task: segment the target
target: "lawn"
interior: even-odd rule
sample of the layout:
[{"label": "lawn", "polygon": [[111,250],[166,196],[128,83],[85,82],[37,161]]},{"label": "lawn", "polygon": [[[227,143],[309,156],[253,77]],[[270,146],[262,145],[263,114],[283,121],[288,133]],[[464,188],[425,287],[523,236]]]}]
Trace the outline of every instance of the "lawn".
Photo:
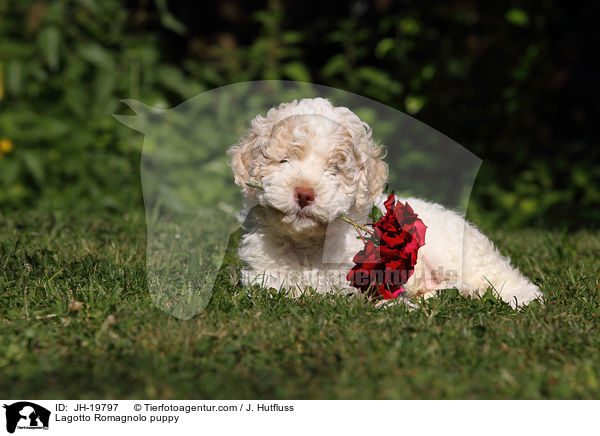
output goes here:
[{"label": "lawn", "polygon": [[58,214],[13,212],[1,215],[0,254],[0,396],[6,398],[196,398],[362,399],[379,398],[412,399],[475,399],[600,398],[600,299],[598,278],[600,274],[600,231],[581,231],[574,233],[533,229],[497,231],[490,235],[524,272],[540,285],[546,297],[545,307],[535,303],[518,313],[489,295],[481,300],[467,299],[450,290],[413,311],[399,305],[382,311],[360,297],[308,296],[294,300],[259,290],[250,298],[244,289],[225,283],[218,285],[205,312],[187,321],[179,320],[154,307],[145,280],[145,222],[143,214],[74,217]]}]

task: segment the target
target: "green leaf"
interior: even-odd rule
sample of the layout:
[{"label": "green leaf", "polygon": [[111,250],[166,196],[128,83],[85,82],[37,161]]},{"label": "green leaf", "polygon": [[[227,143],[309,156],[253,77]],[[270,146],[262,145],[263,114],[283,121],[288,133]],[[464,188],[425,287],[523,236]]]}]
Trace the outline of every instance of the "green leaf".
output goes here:
[{"label": "green leaf", "polygon": [[310,82],[311,78],[308,70],[304,64],[298,61],[290,62],[283,66],[283,71],[284,75],[290,78],[290,79],[302,82]]},{"label": "green leaf", "polygon": [[338,54],[333,57],[327,62],[323,68],[322,73],[325,77],[329,77],[334,76],[339,73],[347,70],[348,64],[346,59],[344,55]]},{"label": "green leaf", "polygon": [[522,27],[526,26],[529,22],[529,18],[527,13],[523,10],[518,8],[513,8],[508,10],[505,17],[508,22],[517,26]]},{"label": "green leaf", "polygon": [[421,30],[421,24],[416,19],[409,17],[401,19],[399,23],[400,31],[406,35],[417,35]]},{"label": "green leaf", "polygon": [[414,96],[410,95],[405,98],[405,105],[406,109],[409,114],[416,114],[422,109],[426,102],[426,98],[423,96]]},{"label": "green leaf", "polygon": [[98,6],[94,0],[77,0],[77,3],[81,4],[83,7],[93,12],[98,12]]},{"label": "green leaf", "polygon": [[174,17],[168,9],[168,6],[166,0],[155,0],[155,3],[159,12],[160,19],[162,24],[168,29],[180,35],[185,35],[188,31],[184,24],[183,24]]},{"label": "green leaf", "polygon": [[385,87],[392,86],[393,82],[388,74],[373,67],[364,66],[357,69],[356,73],[359,77],[365,81],[380,87]]},{"label": "green leaf", "polygon": [[432,79],[435,74],[436,70],[434,65],[432,64],[426,64],[421,71],[421,77],[425,80],[427,81]]},{"label": "green leaf", "polygon": [[282,34],[282,35],[281,39],[284,44],[288,44],[292,45],[297,44],[303,41],[304,40],[304,36],[301,32],[293,31],[287,31]]},{"label": "green leaf", "polygon": [[374,205],[369,215],[370,220],[374,223],[379,221],[383,216],[383,213]]},{"label": "green leaf", "polygon": [[392,51],[395,45],[394,39],[390,37],[387,37],[380,40],[375,49],[375,53],[376,57],[381,58],[383,58],[388,52]]},{"label": "green leaf", "polygon": [[18,60],[14,60],[8,63],[7,70],[5,74],[6,78],[6,88],[8,92],[14,95],[19,95],[22,89],[24,75],[22,62]]},{"label": "green leaf", "polygon": [[54,71],[58,68],[59,60],[59,45],[60,35],[58,29],[54,25],[46,28],[40,33],[39,42],[46,62],[50,70]]},{"label": "green leaf", "polygon": [[101,67],[110,69],[114,69],[115,63],[111,55],[111,53],[99,44],[95,43],[87,43],[79,46],[78,51],[82,58],[95,65]]},{"label": "green leaf", "polygon": [[42,184],[44,179],[45,172],[43,166],[40,155],[29,151],[25,151],[22,155],[24,165],[37,183]]},{"label": "green leaf", "polygon": [[196,83],[189,83],[181,70],[169,65],[162,65],[156,69],[156,78],[159,83],[166,88],[175,92],[181,97],[186,98],[199,94],[204,91],[204,88],[200,85]]}]

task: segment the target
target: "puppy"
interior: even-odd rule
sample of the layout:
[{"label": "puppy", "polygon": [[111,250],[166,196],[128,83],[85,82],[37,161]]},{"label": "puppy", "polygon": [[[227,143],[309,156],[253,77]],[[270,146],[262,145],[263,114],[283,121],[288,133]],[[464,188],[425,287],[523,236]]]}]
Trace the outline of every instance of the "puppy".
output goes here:
[{"label": "puppy", "polygon": [[[255,118],[247,134],[229,150],[235,181],[243,190],[244,200],[245,233],[240,243],[239,258],[243,262],[242,281],[245,285],[257,284],[278,289],[284,287],[296,296],[311,288],[317,292],[356,292],[345,278],[351,269],[353,256],[364,247],[352,226],[338,219],[341,215],[362,224],[367,222],[373,203],[385,213],[383,192],[388,176],[388,166],[382,159],[384,150],[372,139],[371,128],[347,108],[333,106],[327,99],[316,98],[284,103]],[[420,248],[414,273],[405,286],[404,297],[431,296],[438,290],[456,287],[463,295],[480,295],[490,287],[515,309],[541,296],[539,288],[522,275],[510,263],[479,230],[456,213],[436,204],[415,198],[397,198],[410,205],[427,227],[425,245]],[[247,186],[247,182],[261,185],[263,189]]]}]

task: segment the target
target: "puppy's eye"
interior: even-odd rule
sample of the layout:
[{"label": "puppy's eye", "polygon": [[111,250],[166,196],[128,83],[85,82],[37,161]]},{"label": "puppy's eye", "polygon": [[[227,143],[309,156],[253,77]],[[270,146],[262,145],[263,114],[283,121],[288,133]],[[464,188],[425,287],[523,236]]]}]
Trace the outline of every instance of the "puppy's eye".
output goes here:
[{"label": "puppy's eye", "polygon": [[287,159],[284,159],[280,160],[280,163],[286,163],[289,161]]}]

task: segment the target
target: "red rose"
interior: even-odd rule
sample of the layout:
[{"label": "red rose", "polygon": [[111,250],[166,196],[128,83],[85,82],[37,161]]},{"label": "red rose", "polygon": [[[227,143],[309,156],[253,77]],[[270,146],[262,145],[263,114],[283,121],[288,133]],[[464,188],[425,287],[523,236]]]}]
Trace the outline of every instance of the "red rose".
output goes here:
[{"label": "red rose", "polygon": [[385,202],[386,214],[376,223],[372,225],[375,231],[371,238],[366,241],[364,249],[359,252],[354,256],[353,261],[356,265],[352,268],[347,277],[351,285],[371,295],[380,295],[385,299],[397,298],[404,290],[403,286],[413,274],[417,258],[418,249],[425,243],[425,235],[426,227],[408,204],[396,203],[394,195],[392,193]]}]

